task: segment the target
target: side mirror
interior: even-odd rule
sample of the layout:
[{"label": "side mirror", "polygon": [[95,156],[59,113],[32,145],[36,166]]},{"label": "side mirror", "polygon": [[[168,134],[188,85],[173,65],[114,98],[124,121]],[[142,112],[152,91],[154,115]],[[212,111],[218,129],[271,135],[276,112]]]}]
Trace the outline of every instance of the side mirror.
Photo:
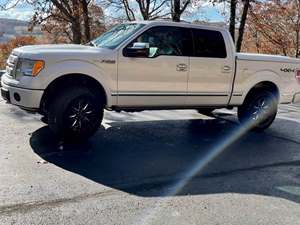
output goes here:
[{"label": "side mirror", "polygon": [[130,47],[124,48],[123,53],[124,56],[127,57],[132,57],[141,58],[148,57],[149,55],[149,43],[139,42],[135,42],[132,47]]}]

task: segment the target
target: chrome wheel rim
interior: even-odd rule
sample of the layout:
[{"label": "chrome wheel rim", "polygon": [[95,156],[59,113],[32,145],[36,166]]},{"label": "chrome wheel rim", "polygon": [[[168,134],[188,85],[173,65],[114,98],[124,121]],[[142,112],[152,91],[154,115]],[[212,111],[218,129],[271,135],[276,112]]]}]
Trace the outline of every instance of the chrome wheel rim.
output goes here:
[{"label": "chrome wheel rim", "polygon": [[75,132],[79,133],[83,131],[86,131],[92,128],[96,122],[96,110],[94,106],[90,100],[85,98],[79,98],[81,99],[77,99],[70,104],[69,109],[66,114],[66,118],[68,122],[68,128]]},{"label": "chrome wheel rim", "polygon": [[271,111],[271,105],[269,100],[265,98],[259,98],[254,105],[252,110],[251,113],[251,119],[256,122],[259,122],[266,119],[269,115]]}]

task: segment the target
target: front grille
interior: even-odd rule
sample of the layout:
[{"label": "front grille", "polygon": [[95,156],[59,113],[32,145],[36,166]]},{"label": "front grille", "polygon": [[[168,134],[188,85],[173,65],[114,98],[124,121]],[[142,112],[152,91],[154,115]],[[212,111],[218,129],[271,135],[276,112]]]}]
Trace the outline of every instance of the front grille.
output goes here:
[{"label": "front grille", "polygon": [[11,54],[8,59],[7,62],[6,71],[7,75],[13,78],[15,78],[16,74],[16,69],[18,61],[18,57],[15,55]]},{"label": "front grille", "polygon": [[3,99],[9,102],[10,102],[10,96],[9,92],[1,88],[1,95]]}]

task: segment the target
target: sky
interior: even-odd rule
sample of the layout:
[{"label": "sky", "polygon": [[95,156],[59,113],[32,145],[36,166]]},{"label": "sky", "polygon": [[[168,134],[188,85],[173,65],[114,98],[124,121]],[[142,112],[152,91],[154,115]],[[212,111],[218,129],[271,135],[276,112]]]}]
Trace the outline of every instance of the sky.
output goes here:
[{"label": "sky", "polygon": [[[20,4],[19,4],[15,7],[6,11],[4,11],[0,9],[0,18],[18,19],[21,20],[29,20],[33,14],[33,11],[29,4],[21,2]],[[13,4],[14,0],[0,0],[0,4],[3,4],[9,2],[12,4]]]},{"label": "sky", "polygon": [[[200,9],[198,8],[191,9],[192,13],[183,16],[183,19],[186,20],[190,21],[198,19],[199,20],[206,20],[211,22],[215,22],[224,21],[225,17],[223,14],[224,10],[224,5],[222,4],[215,6],[206,3],[201,6]],[[18,19],[21,20],[30,20],[30,19],[33,14],[33,10],[31,6],[24,1],[26,0],[21,0],[21,3],[20,3],[15,7],[6,11],[0,9],[0,18]],[[13,3],[17,0],[0,0],[0,5],[9,2],[9,4],[15,4]],[[108,9],[105,13],[106,16],[110,13]]]}]

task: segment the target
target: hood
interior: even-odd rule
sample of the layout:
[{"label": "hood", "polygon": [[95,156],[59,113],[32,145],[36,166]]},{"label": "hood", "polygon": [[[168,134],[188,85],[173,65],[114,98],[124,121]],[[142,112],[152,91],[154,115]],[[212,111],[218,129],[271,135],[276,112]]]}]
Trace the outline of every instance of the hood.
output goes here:
[{"label": "hood", "polygon": [[106,54],[112,52],[112,50],[90,46],[81,45],[73,44],[54,44],[50,45],[33,45],[20,47],[13,50],[13,54],[19,56],[27,58],[43,58],[48,55],[66,55],[64,56],[71,55],[82,54],[95,53],[99,54],[100,53]]}]

